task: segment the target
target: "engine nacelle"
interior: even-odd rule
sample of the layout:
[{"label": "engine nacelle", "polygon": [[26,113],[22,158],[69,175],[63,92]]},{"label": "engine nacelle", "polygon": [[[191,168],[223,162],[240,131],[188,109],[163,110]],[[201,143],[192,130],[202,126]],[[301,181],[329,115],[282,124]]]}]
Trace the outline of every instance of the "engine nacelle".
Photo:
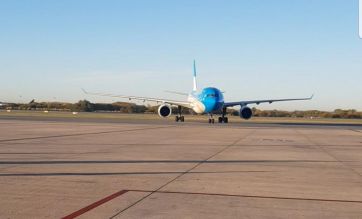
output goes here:
[{"label": "engine nacelle", "polygon": [[240,113],[240,117],[244,119],[250,119],[252,116],[252,111],[249,107],[245,106],[243,106],[242,108],[241,106]]},{"label": "engine nacelle", "polygon": [[169,117],[172,113],[172,108],[168,105],[162,105],[158,108],[158,112],[159,116],[164,118]]}]

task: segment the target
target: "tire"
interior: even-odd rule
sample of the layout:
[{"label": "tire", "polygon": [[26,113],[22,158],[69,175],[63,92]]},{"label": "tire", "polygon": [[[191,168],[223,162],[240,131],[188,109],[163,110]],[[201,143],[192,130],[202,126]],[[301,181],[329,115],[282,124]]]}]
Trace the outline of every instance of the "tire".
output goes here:
[{"label": "tire", "polygon": [[181,116],[180,119],[181,122],[184,122],[184,116]]},{"label": "tire", "polygon": [[228,117],[224,117],[224,123],[228,123]]},{"label": "tire", "polygon": [[176,123],[177,122],[178,122],[180,118],[177,116],[175,118]]},{"label": "tire", "polygon": [[222,123],[223,122],[223,118],[221,117],[218,118],[218,123]]},{"label": "tire", "polygon": [[215,120],[213,118],[212,121],[213,125],[215,122]]},{"label": "tire", "polygon": [[210,119],[207,121],[210,123],[213,121]]}]

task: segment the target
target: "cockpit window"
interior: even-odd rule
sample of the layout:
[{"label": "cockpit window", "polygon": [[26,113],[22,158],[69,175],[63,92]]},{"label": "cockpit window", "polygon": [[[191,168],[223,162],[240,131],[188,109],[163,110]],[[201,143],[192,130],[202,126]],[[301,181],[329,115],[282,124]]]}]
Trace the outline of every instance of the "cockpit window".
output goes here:
[{"label": "cockpit window", "polygon": [[215,98],[217,96],[214,94],[207,94],[206,97],[211,97]]}]

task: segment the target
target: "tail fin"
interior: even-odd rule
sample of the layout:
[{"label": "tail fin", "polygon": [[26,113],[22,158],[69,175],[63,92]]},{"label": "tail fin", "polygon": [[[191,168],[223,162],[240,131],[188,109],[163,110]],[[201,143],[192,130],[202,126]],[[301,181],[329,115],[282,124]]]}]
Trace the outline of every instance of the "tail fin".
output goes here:
[{"label": "tail fin", "polygon": [[196,63],[194,59],[193,66],[193,91],[197,91],[197,87],[196,76]]}]

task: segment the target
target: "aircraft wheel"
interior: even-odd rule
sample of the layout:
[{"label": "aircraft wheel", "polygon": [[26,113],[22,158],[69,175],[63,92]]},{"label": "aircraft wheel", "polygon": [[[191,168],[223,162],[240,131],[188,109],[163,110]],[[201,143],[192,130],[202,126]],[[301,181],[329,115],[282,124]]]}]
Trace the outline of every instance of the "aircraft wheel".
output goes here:
[{"label": "aircraft wheel", "polygon": [[218,118],[218,123],[222,123],[223,122],[223,118],[221,117]]},{"label": "aircraft wheel", "polygon": [[184,122],[184,116],[181,116],[180,119],[181,122]]},{"label": "aircraft wheel", "polygon": [[228,117],[224,117],[224,123],[228,123]]},{"label": "aircraft wheel", "polygon": [[214,125],[215,121],[214,119],[210,119],[213,121],[211,121]]},{"label": "aircraft wheel", "polygon": [[177,122],[181,119],[177,116],[175,118],[176,123]]}]

